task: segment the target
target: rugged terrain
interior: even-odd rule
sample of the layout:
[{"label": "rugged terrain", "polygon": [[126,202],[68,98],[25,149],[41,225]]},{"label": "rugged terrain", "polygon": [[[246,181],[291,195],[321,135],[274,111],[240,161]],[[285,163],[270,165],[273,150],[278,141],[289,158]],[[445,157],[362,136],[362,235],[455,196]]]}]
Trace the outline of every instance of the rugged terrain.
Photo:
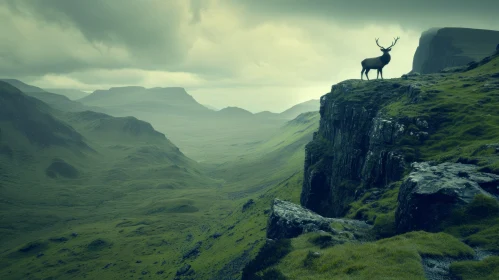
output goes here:
[{"label": "rugged terrain", "polygon": [[[271,238],[260,251],[257,257],[245,268],[242,279],[494,279],[498,277],[499,249],[498,245],[499,189],[499,52],[491,56],[449,72],[424,75],[405,75],[399,79],[367,81],[349,80],[334,85],[329,93],[321,98],[320,127],[306,148],[303,184],[300,200],[302,205],[320,215],[313,216],[298,206],[284,205],[278,200],[274,201],[267,228],[267,237]],[[350,218],[372,226],[371,235],[352,224]]]}]

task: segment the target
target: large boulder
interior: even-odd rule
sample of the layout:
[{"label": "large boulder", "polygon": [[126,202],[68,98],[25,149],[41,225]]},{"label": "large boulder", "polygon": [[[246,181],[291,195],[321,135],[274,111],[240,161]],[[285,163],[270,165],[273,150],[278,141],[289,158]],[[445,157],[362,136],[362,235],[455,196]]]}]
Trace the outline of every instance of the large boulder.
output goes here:
[{"label": "large boulder", "polygon": [[448,219],[454,210],[467,205],[472,202],[475,196],[479,194],[492,197],[498,193],[499,181],[499,176],[494,174],[479,172],[477,166],[469,164],[453,163],[447,163],[437,164],[428,162],[412,163],[413,170],[401,186],[398,198],[399,204],[396,213],[396,219],[397,231],[401,233],[416,230],[437,231],[442,221]]},{"label": "large boulder", "polygon": [[414,56],[412,72],[418,72],[422,74],[435,73],[440,71],[445,68],[461,66],[464,66],[471,62],[480,60],[492,54],[499,39],[499,31],[465,28],[434,28],[422,33],[420,40],[419,45]]},{"label": "large boulder", "polygon": [[368,238],[371,226],[362,221],[348,219],[326,218],[315,213],[296,204],[278,199],[273,200],[272,210],[268,221],[267,232],[267,237],[271,239],[294,238],[304,233],[311,232],[324,231],[334,235],[342,235],[348,238],[359,239]]}]

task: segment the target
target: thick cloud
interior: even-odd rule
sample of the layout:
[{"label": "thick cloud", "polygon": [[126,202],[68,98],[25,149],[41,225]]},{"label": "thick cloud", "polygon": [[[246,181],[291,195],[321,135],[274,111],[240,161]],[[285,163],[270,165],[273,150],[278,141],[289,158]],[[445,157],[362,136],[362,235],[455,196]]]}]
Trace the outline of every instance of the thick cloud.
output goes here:
[{"label": "thick cloud", "polygon": [[263,1],[241,0],[149,0],[145,1],[127,0],[87,0],[83,1],[53,0],[36,1],[26,0],[0,0],[0,77],[17,78],[29,83],[48,88],[73,88],[88,90],[124,85],[161,86],[184,86],[200,101],[217,107],[238,106],[252,110],[282,110],[298,102],[318,97],[326,92],[333,83],[360,76],[360,60],[381,54],[373,39],[379,36],[381,44],[389,44],[394,36],[402,37],[392,52],[392,61],[385,71],[385,78],[396,77],[409,71],[421,31],[432,26],[465,26],[479,28],[492,28],[499,25],[493,12],[498,5],[496,1],[476,3],[453,1],[419,1],[412,3],[401,1],[324,1],[273,0]]},{"label": "thick cloud", "polygon": [[[189,6],[181,1],[163,1],[159,0],[137,1],[111,0],[102,1],[98,0],[73,1],[61,0],[46,0],[42,1],[20,0],[7,0],[9,10],[24,18],[33,16],[37,22],[55,28],[59,27],[64,33],[79,33],[87,43],[103,48],[115,48],[122,49],[141,66],[154,68],[173,65],[183,59],[193,38],[184,33],[187,29],[190,15]],[[194,15],[199,18],[199,5],[196,5]]]},{"label": "thick cloud", "polygon": [[433,27],[469,27],[489,29],[497,29],[499,25],[499,18],[496,13],[499,9],[499,0],[479,0],[475,1],[463,0],[424,0],[412,1],[390,0],[350,0],[346,1],[330,0],[315,0],[311,1],[293,0],[269,0],[263,1],[241,0],[236,2],[243,6],[245,10],[261,18],[302,17],[309,17],[322,18],[356,26],[374,23],[382,25],[387,24],[398,24],[405,28],[427,29]]}]

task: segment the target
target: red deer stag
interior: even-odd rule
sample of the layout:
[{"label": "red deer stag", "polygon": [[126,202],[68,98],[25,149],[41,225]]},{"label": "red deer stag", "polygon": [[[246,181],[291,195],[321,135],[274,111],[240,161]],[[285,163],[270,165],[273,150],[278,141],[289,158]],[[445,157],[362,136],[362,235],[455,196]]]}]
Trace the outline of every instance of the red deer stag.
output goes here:
[{"label": "red deer stag", "polygon": [[383,80],[382,68],[385,66],[390,62],[391,58],[390,54],[388,53],[390,52],[392,47],[396,44],[399,39],[399,37],[397,37],[390,47],[386,48],[383,47],[379,45],[378,40],[380,39],[376,39],[376,43],[380,48],[380,49],[383,53],[383,55],[379,57],[371,58],[364,59],[361,63],[361,64],[363,68],[361,72],[361,79],[363,79],[363,74],[365,73],[367,79],[369,80],[368,73],[371,69],[377,69],[377,80],[379,76],[380,73]]}]

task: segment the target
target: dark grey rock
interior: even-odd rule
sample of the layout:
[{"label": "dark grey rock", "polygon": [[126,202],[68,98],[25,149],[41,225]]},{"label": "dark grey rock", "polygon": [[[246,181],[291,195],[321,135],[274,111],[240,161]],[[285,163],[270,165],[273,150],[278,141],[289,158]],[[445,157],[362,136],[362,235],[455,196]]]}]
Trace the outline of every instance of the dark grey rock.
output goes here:
[{"label": "dark grey rock", "polygon": [[182,267],[177,270],[176,274],[177,276],[186,275],[191,268],[191,265],[189,264],[184,264]]},{"label": "dark grey rock", "polygon": [[242,208],[242,212],[245,212],[247,210],[255,203],[253,199],[249,199],[243,206]]},{"label": "dark grey rock", "polygon": [[183,256],[183,259],[187,259],[192,257],[196,257],[199,253],[199,250],[202,244],[202,241],[198,241],[193,247],[185,252]]},{"label": "dark grey rock", "polygon": [[[327,232],[336,236],[341,236],[347,239],[368,239],[371,226],[362,221],[346,219],[326,218],[315,213],[296,204],[278,199],[274,199],[272,207],[272,212],[268,220],[267,233],[267,238],[273,239],[292,238],[308,232],[315,232],[322,231]],[[344,231],[338,231],[331,227],[331,223],[339,223],[344,227]]]},{"label": "dark grey rock", "polygon": [[422,263],[426,278],[430,280],[452,280],[449,270],[450,264],[455,260],[450,258],[446,258],[427,256],[422,256]]},{"label": "dark grey rock", "polygon": [[[412,71],[424,74],[432,73],[436,73],[445,68],[454,68],[459,72],[463,71],[454,67],[465,66],[469,63],[475,60],[479,60],[490,55],[499,40],[499,31],[464,28],[439,28],[426,31],[421,36],[419,45],[414,56]],[[471,67],[476,67],[476,65],[471,65]]]},{"label": "dark grey rock", "polygon": [[499,185],[499,176],[494,174],[478,172],[478,167],[470,164],[450,163],[435,164],[428,162],[412,163],[413,170],[401,186],[398,199],[399,205],[396,212],[396,217],[397,231],[401,233],[416,230],[436,231],[442,221],[448,219],[454,210],[469,204],[477,194],[481,194],[493,197],[490,193],[483,188],[492,191],[496,190]]},{"label": "dark grey rock", "polygon": [[111,263],[106,264],[103,268],[104,269],[106,269],[112,266],[114,264]]}]

